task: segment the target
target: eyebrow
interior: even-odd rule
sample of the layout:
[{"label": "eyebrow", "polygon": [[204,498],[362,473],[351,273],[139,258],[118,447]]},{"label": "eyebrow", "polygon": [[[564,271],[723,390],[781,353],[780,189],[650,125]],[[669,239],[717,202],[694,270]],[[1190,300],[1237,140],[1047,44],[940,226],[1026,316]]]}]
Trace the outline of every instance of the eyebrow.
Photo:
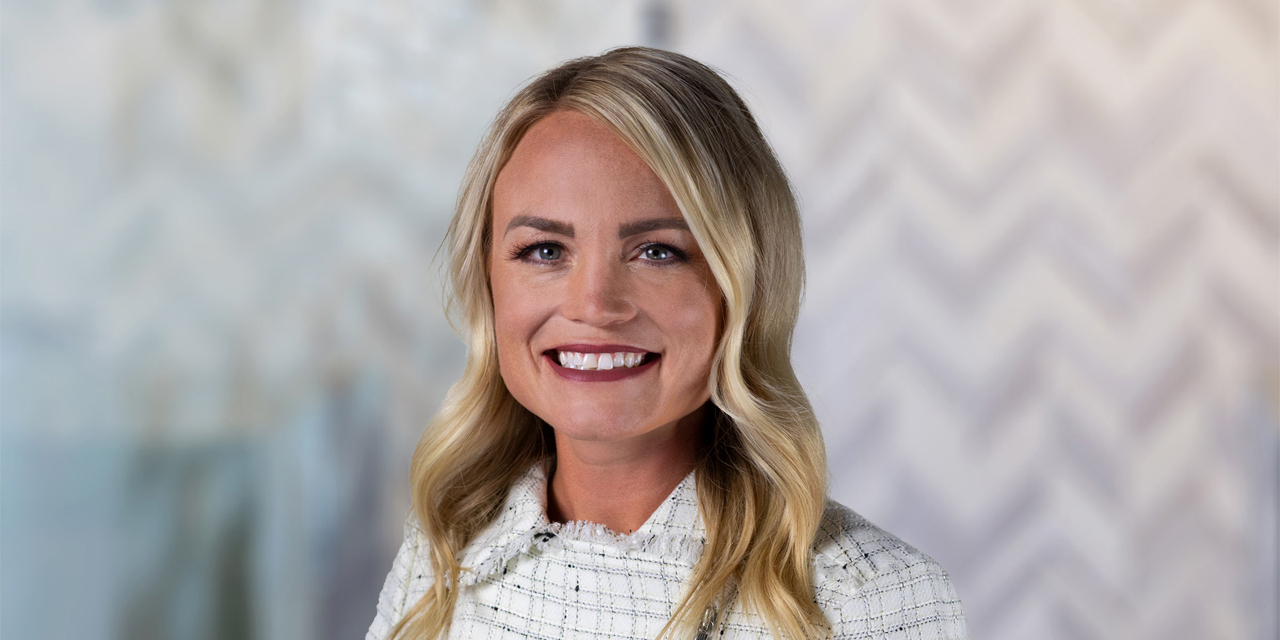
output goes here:
[{"label": "eyebrow", "polygon": [[[574,230],[573,225],[542,217],[522,215],[513,218],[504,231],[504,236],[513,229],[519,227],[529,227],[542,231],[573,238]],[[624,239],[639,234],[662,229],[688,230],[688,224],[681,218],[655,218],[626,224],[619,227],[618,239]]]},{"label": "eyebrow", "polygon": [[624,239],[637,234],[663,229],[667,229],[688,230],[688,226],[683,218],[656,218],[625,224],[620,226],[618,235],[619,239]]},{"label": "eyebrow", "polygon": [[513,229],[521,226],[530,227],[542,231],[572,238],[574,237],[574,230],[572,225],[542,217],[521,215],[513,218],[504,232],[504,236]]}]

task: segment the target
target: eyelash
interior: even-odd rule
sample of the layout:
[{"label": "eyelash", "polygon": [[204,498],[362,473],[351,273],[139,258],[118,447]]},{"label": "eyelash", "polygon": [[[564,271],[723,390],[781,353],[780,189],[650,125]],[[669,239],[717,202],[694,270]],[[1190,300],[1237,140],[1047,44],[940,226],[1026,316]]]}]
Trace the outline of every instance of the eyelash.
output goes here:
[{"label": "eyelash", "polygon": [[[531,260],[529,254],[534,250],[543,246],[549,246],[565,250],[562,244],[556,242],[536,241],[514,247],[509,254],[509,259],[541,264],[546,261]],[[642,253],[653,248],[660,248],[670,253],[672,257],[668,260],[661,261],[655,260],[648,261],[661,265],[689,262],[688,254],[673,246],[663,243],[651,242],[643,244],[636,249]]]}]

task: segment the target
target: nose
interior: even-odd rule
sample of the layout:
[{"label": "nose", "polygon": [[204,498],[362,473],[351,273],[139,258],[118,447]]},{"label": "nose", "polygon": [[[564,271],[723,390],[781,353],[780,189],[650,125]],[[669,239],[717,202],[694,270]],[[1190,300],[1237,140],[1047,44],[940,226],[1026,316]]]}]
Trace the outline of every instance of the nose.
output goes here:
[{"label": "nose", "polygon": [[562,305],[562,312],[566,318],[594,326],[602,327],[624,323],[636,315],[637,310],[631,299],[626,268],[604,258],[586,259],[580,263],[568,279],[566,297]]}]

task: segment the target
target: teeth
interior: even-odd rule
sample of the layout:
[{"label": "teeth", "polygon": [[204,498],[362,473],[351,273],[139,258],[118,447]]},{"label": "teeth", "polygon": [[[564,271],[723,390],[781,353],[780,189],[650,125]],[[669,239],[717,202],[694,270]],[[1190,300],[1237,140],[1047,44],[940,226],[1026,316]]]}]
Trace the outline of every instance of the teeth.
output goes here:
[{"label": "teeth", "polygon": [[596,353],[565,352],[561,351],[556,354],[562,367],[583,370],[610,370],[616,368],[631,368],[641,365],[645,354],[630,352]]}]

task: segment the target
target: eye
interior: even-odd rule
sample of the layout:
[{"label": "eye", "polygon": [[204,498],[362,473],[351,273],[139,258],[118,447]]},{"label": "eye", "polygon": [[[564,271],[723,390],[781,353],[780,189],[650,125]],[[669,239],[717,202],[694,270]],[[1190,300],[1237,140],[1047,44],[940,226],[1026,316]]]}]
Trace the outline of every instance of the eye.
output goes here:
[{"label": "eye", "polygon": [[512,249],[509,255],[510,259],[537,264],[542,264],[560,261],[564,258],[565,250],[561,245],[551,242],[536,242],[528,244],[521,245]]},{"label": "eye", "polygon": [[641,248],[640,256],[647,261],[661,263],[669,263],[683,262],[687,260],[687,256],[681,251],[669,245],[656,243],[652,243]]},{"label": "eye", "polygon": [[544,244],[534,248],[532,252],[533,256],[538,260],[545,261],[554,261],[560,259],[563,254],[563,250],[559,247],[552,245],[548,245]]},{"label": "eye", "polygon": [[664,247],[658,246],[653,246],[646,249],[644,252],[646,258],[657,261],[661,261],[669,259],[672,255],[670,251]]}]

